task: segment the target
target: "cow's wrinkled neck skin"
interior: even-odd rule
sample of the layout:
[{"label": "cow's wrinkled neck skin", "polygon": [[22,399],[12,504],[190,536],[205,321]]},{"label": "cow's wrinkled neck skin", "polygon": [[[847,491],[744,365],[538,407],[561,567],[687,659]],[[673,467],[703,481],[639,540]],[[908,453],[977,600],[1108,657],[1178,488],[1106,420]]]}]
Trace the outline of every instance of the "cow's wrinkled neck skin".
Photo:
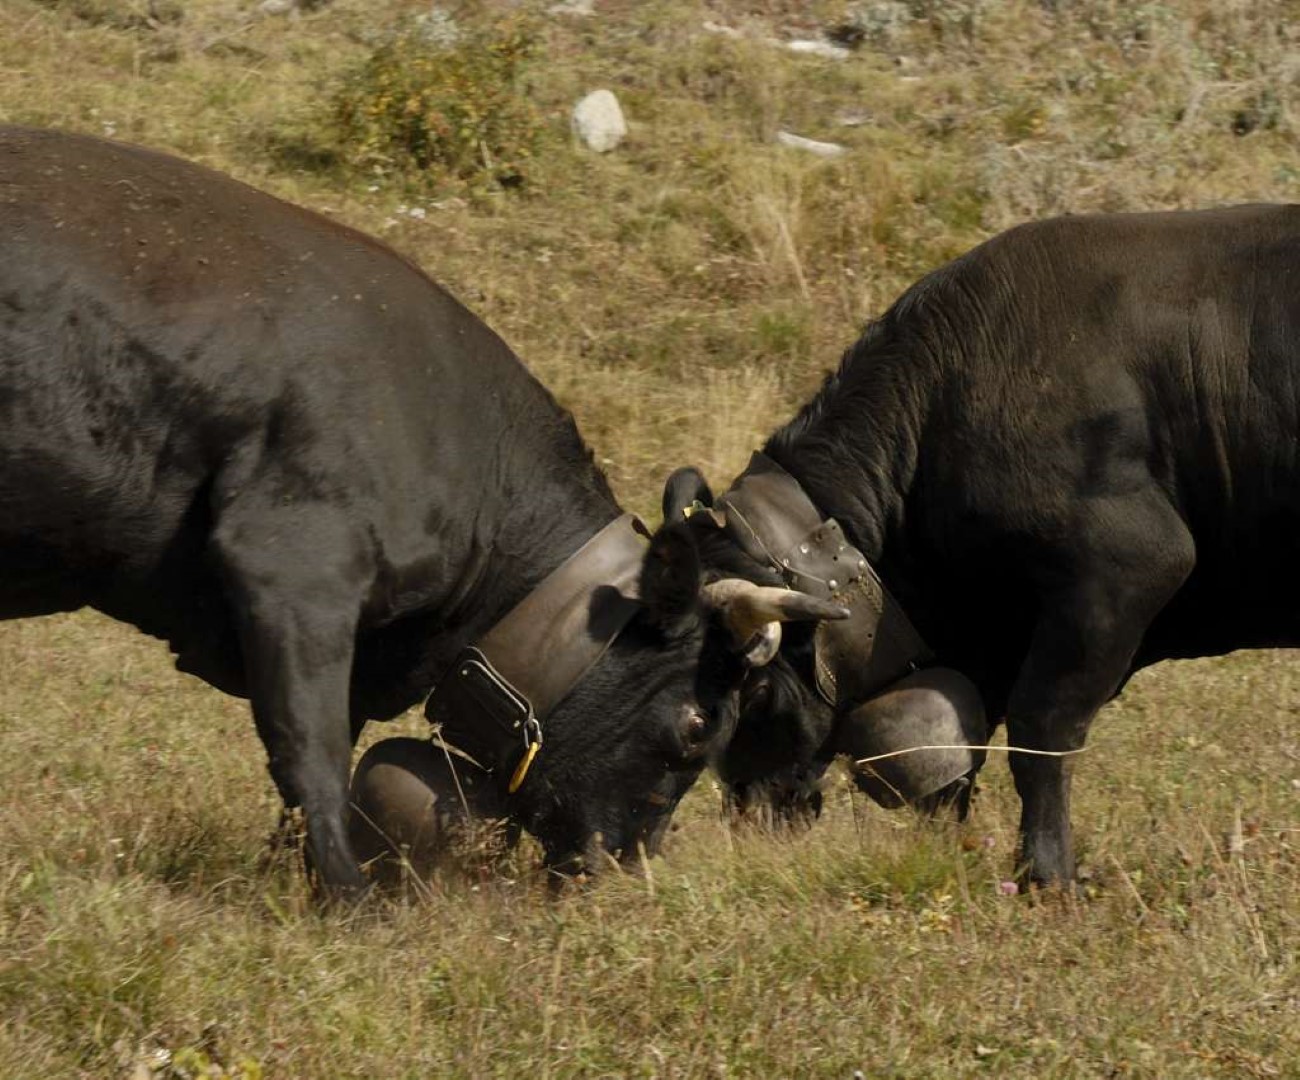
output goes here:
[{"label": "cow's wrinkled neck skin", "polygon": [[[571,417],[546,395],[546,401],[532,403],[532,419],[516,417],[496,449],[495,457],[487,471],[496,485],[496,497],[486,499],[475,524],[471,560],[443,611],[449,634],[479,636],[604,526],[622,512],[578,434]],[[562,475],[538,461],[535,446],[537,419],[553,431],[555,448],[571,465]]]},{"label": "cow's wrinkled neck skin", "polygon": [[916,473],[919,440],[927,419],[940,340],[906,341],[898,331],[894,319],[888,318],[871,326],[863,338],[845,353],[838,370],[828,375],[822,387],[791,422],[773,434],[762,450],[797,479],[821,512],[839,521],[852,541],[884,576],[900,572],[893,557],[905,527],[907,499]]},{"label": "cow's wrinkled neck skin", "polygon": [[[592,461],[571,418],[546,392],[531,386],[520,396],[533,399],[510,403],[511,424],[481,471],[486,485],[471,527],[447,557],[444,573],[425,582],[434,585],[387,624],[359,642],[357,664],[369,677],[354,680],[354,686],[369,686],[383,696],[354,701],[354,721],[387,718],[419,702],[464,646],[478,638],[598,531],[621,513],[604,477]],[[561,472],[540,461],[535,448],[539,430],[549,431],[570,468]]]},{"label": "cow's wrinkled neck skin", "polygon": [[949,428],[953,393],[961,393],[978,362],[1014,349],[1024,330],[1003,300],[1005,291],[995,275],[987,275],[982,299],[951,287],[949,267],[918,282],[845,353],[839,366],[793,420],[772,435],[763,450],[798,480],[820,511],[839,522],[847,537],[865,554],[923,639],[944,661],[982,677],[988,708],[1001,711],[1015,668],[986,654],[985,644],[963,621],[998,597],[1000,566],[980,562],[985,556],[962,512],[935,514],[933,496],[947,484],[947,477],[928,464],[921,449]]}]

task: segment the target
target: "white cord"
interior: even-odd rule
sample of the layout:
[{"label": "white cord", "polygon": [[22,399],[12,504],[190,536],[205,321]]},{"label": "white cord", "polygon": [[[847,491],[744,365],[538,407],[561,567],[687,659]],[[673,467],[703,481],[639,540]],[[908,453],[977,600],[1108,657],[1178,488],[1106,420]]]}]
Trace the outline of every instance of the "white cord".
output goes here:
[{"label": "white cord", "polygon": [[1059,758],[1084,753],[1089,747],[1082,747],[1070,750],[1056,751],[1044,750],[1006,745],[934,744],[906,748],[855,760],[854,765],[863,765],[916,752],[932,750],[975,750],[1008,752]]}]

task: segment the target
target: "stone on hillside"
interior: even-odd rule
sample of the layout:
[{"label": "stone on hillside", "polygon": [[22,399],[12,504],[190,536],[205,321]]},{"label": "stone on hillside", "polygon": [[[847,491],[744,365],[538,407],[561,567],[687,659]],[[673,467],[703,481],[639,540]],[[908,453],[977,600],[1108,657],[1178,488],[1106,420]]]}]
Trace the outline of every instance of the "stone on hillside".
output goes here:
[{"label": "stone on hillside", "polygon": [[548,14],[557,15],[590,16],[595,15],[594,6],[594,0],[565,0],[565,2],[554,4],[547,9]]},{"label": "stone on hillside", "polygon": [[601,153],[606,152],[618,146],[627,135],[626,122],[617,98],[610,90],[600,89],[590,93],[579,102],[573,111],[572,120],[573,130],[588,148]]},{"label": "stone on hillside", "polygon": [[437,49],[450,49],[461,41],[462,31],[451,13],[436,4],[427,12],[416,18],[416,32],[423,41]]},{"label": "stone on hillside", "polygon": [[734,39],[740,39],[745,36],[741,31],[733,27],[707,20],[703,22],[702,27],[706,32],[717,34]]},{"label": "stone on hillside", "polygon": [[258,11],[264,15],[271,16],[290,15],[296,17],[301,11],[311,11],[326,6],[331,0],[262,0],[258,7]]},{"label": "stone on hillside", "polygon": [[803,151],[827,158],[837,157],[846,152],[846,148],[839,144],[810,139],[782,130],[777,132],[776,137],[777,142],[785,146]]},{"label": "stone on hillside", "polygon": [[870,0],[852,5],[838,24],[828,28],[828,36],[846,46],[855,47],[867,44],[890,51],[901,43],[910,24],[914,21],[908,4],[902,0]]},{"label": "stone on hillside", "polygon": [[851,49],[822,40],[806,39],[786,41],[786,48],[790,51],[806,55],[811,55],[826,59],[843,60],[851,56]]}]

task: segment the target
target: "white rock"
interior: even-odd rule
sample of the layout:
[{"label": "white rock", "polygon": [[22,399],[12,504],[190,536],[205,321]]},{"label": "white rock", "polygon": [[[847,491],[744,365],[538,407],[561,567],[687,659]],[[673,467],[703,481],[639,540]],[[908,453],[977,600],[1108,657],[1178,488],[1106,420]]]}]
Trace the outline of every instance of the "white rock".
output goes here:
[{"label": "white rock", "polygon": [[610,90],[600,89],[590,93],[577,104],[572,115],[573,130],[589,149],[602,153],[617,147],[627,135],[626,122],[617,98]]},{"label": "white rock", "polygon": [[843,60],[851,56],[851,50],[825,41],[808,39],[809,40],[794,40],[786,42],[786,48],[793,52],[820,57],[826,59]]},{"label": "white rock", "polygon": [[594,7],[594,0],[565,0],[565,2],[554,4],[547,9],[549,14],[556,15],[591,16],[595,14]]},{"label": "white rock", "polygon": [[701,27],[707,32],[714,33],[734,39],[739,39],[744,36],[740,31],[733,27],[711,21],[704,21]]},{"label": "white rock", "polygon": [[835,158],[846,152],[846,148],[839,144],[815,140],[782,130],[777,132],[776,137],[777,142],[788,147],[805,151],[826,158]]},{"label": "white rock", "polygon": [[415,21],[416,32],[425,43],[439,49],[450,49],[459,44],[463,36],[461,29],[452,14],[438,5],[433,5],[428,12],[417,17]]},{"label": "white rock", "polygon": [[263,0],[258,9],[262,14],[270,16],[286,15],[297,10],[296,0]]}]

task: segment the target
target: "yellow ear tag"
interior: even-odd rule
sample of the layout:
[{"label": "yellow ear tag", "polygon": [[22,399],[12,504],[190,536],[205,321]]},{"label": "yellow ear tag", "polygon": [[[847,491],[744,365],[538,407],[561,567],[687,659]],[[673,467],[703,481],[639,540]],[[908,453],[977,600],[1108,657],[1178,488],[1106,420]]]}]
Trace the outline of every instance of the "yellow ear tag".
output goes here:
[{"label": "yellow ear tag", "polygon": [[513,794],[517,791],[524,781],[531,765],[540,748],[540,742],[532,742],[527,746],[524,756],[514,770],[508,786],[508,793]]}]

